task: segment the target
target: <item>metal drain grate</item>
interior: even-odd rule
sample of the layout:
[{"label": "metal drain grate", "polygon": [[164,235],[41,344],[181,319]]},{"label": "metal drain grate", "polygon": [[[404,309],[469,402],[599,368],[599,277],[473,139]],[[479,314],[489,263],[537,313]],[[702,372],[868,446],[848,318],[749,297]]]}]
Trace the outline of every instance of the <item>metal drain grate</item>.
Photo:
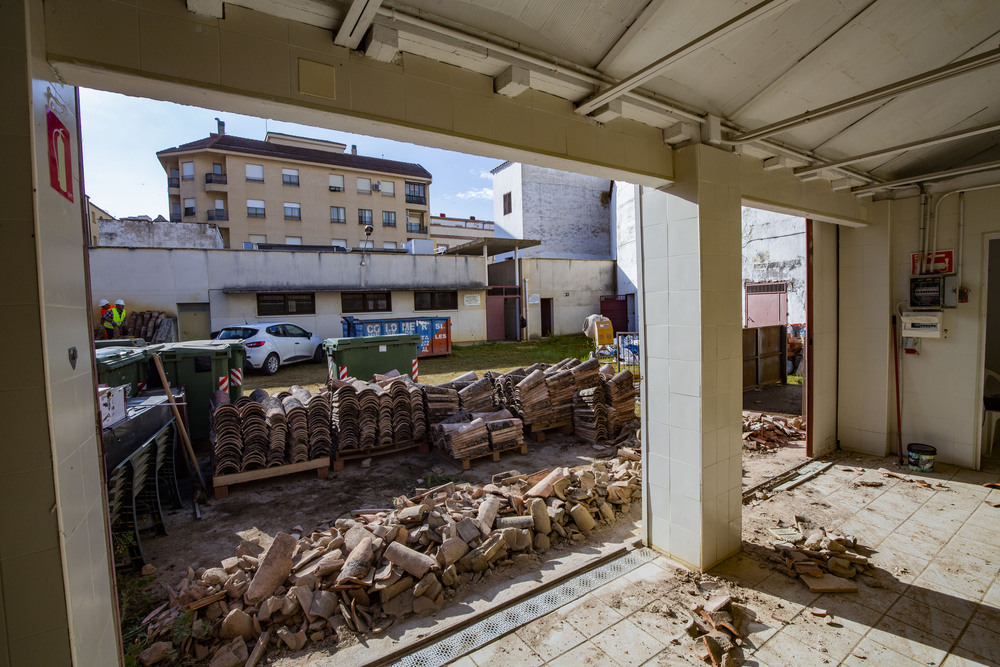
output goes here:
[{"label": "metal drain grate", "polygon": [[550,590],[525,600],[475,623],[399,660],[395,665],[402,667],[438,667],[469,653],[508,633],[577,599],[603,585],[655,559],[657,554],[649,548],[640,548],[629,552],[610,562],[571,578]]}]

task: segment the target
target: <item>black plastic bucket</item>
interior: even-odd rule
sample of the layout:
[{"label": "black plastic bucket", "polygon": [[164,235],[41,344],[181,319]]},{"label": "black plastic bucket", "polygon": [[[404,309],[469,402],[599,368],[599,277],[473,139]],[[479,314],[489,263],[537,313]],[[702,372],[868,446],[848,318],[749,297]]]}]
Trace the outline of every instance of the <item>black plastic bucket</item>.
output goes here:
[{"label": "black plastic bucket", "polygon": [[936,448],[927,444],[919,443],[909,443],[907,447],[908,461],[908,465],[910,470],[918,472],[933,472],[934,460],[936,453]]}]

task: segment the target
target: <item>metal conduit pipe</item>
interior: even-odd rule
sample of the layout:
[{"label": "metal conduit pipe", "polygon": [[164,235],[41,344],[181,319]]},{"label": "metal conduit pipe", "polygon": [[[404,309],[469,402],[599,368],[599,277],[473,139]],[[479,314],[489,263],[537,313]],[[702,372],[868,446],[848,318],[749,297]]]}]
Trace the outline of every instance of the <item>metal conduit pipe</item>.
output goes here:
[{"label": "metal conduit pipe", "polygon": [[920,198],[919,231],[919,250],[920,254],[919,265],[919,273],[924,274],[924,266],[926,242],[926,224],[927,202],[927,196],[923,184],[919,184]]},{"label": "metal conduit pipe", "polygon": [[962,287],[962,273],[964,241],[963,237],[964,233],[964,194],[968,192],[995,188],[1000,187],[1000,183],[965,188],[943,193],[936,203],[934,209],[935,227],[933,243],[934,250],[936,251],[937,218],[941,202],[949,196],[955,194],[960,194],[958,228],[958,256],[956,260],[957,287]]}]

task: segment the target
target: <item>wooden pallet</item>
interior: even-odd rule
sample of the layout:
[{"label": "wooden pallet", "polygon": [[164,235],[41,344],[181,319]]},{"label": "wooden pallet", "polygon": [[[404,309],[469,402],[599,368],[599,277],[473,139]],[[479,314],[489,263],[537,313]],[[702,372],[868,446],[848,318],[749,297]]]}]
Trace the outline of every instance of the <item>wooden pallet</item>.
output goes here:
[{"label": "wooden pallet", "polygon": [[441,449],[436,450],[445,458],[451,462],[461,462],[463,471],[471,468],[471,461],[481,458],[487,457],[491,457],[494,462],[500,461],[500,454],[506,452],[517,450],[521,454],[528,454],[528,446],[526,442],[520,445],[516,445],[512,447],[500,450],[487,452],[478,455],[462,458],[454,458]]},{"label": "wooden pallet", "polygon": [[527,436],[534,438],[536,442],[540,443],[545,441],[545,431],[556,430],[565,435],[571,435],[574,431],[573,422],[571,418],[552,422],[531,424],[525,426]]},{"label": "wooden pallet", "polygon": [[292,474],[310,470],[316,470],[318,478],[326,478],[329,472],[331,457],[322,457],[312,460],[237,473],[214,476],[213,481],[215,499],[223,499],[229,496],[229,486],[242,483]]},{"label": "wooden pallet", "polygon": [[352,460],[363,460],[368,458],[399,453],[416,449],[418,453],[423,454],[430,453],[428,441],[424,440],[422,441],[411,441],[404,443],[381,447],[366,449],[355,449],[338,451],[335,455],[333,466],[334,471],[342,471],[344,468],[344,462]]}]

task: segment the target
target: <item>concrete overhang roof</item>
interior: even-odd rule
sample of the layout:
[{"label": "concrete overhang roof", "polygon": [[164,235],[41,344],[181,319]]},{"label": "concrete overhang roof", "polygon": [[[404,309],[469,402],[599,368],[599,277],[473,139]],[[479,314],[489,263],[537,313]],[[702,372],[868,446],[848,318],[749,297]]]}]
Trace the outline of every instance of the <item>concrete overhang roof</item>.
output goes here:
[{"label": "concrete overhang roof", "polygon": [[525,239],[495,238],[486,238],[451,247],[441,253],[449,255],[482,256],[484,247],[488,256],[492,256],[540,245],[541,240]]}]

